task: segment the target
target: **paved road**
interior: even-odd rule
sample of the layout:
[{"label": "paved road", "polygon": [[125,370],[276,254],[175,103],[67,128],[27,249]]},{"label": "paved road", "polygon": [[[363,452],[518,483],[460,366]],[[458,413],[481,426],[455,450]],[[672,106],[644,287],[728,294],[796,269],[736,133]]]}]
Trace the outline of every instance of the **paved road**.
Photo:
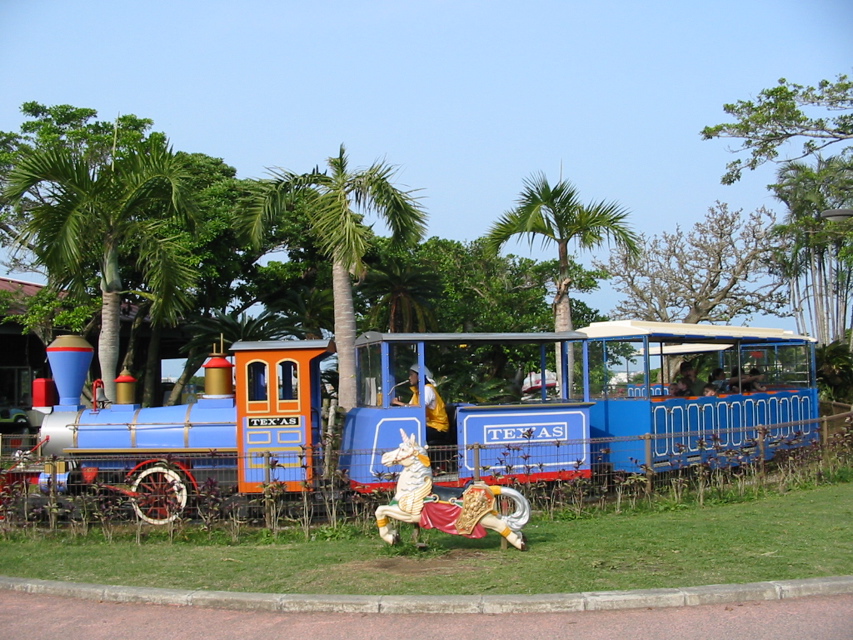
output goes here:
[{"label": "paved road", "polygon": [[851,640],[853,636],[853,594],[806,597],[797,599],[664,608],[558,613],[517,613],[505,615],[462,614],[445,615],[421,614],[281,613],[262,611],[237,611],[164,605],[114,603],[0,590],[0,634],[4,640],[42,640],[47,637],[68,640],[160,640],[260,638],[267,640],[303,638],[313,640],[340,639],[360,640],[399,637],[433,640],[488,638],[518,638],[540,640],[575,637],[590,640],[624,638],[635,640],[695,639],[806,640]]}]

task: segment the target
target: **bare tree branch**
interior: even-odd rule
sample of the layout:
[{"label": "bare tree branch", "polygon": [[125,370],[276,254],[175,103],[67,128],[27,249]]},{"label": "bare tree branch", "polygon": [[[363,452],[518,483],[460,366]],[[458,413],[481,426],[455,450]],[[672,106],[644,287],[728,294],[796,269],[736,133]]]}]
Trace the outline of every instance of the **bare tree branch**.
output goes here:
[{"label": "bare tree branch", "polygon": [[775,220],[773,213],[762,208],[744,217],[741,210],[730,212],[726,204],[718,202],[699,223],[686,233],[678,226],[674,232],[641,239],[641,255],[636,259],[617,247],[611,254],[608,264],[597,263],[597,267],[606,269],[613,276],[615,289],[628,297],[614,308],[612,316],[666,322],[730,322],[737,317],[747,317],[754,313],[780,314],[788,304],[781,282],[771,277],[770,267],[771,247],[770,236]]}]

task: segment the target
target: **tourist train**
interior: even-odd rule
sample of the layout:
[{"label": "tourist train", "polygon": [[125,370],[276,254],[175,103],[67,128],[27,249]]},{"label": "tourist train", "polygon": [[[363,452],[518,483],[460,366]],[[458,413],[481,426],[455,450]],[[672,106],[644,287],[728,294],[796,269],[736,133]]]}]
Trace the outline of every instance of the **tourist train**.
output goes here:
[{"label": "tourist train", "polygon": [[[289,492],[311,491],[332,474],[356,493],[393,488],[396,476],[382,461],[383,455],[399,447],[401,431],[429,448],[435,486],[461,487],[480,478],[493,485],[603,477],[616,472],[637,473],[662,472],[715,460],[736,447],[740,456],[770,458],[779,449],[808,445],[817,437],[818,400],[815,377],[814,339],[778,329],[623,321],[594,323],[577,331],[557,333],[366,333],[355,341],[357,405],[345,413],[340,441],[332,438],[324,414],[324,372],[336,352],[333,340],[240,341],[205,363],[205,392],[192,404],[151,408],[138,406],[132,377],[119,376],[115,401],[86,406],[80,401],[93,356],[93,347],[77,336],[60,336],[47,350],[53,377],[34,384],[34,403],[44,414],[36,445],[5,478],[32,478],[44,491],[81,492],[92,486],[128,495],[139,518],[152,524],[166,524],[178,516],[209,477],[233,487],[238,494],[261,494],[272,482]],[[406,401],[415,390],[424,399],[427,384],[442,392],[441,364],[463,355],[470,361],[483,349],[511,351],[525,381],[514,402],[456,402],[447,397],[448,430],[434,438],[427,426],[427,407]],[[726,370],[729,386],[716,395],[670,394],[679,364],[688,360],[706,374],[717,367]],[[405,381],[411,369],[422,372],[412,390]]]}]

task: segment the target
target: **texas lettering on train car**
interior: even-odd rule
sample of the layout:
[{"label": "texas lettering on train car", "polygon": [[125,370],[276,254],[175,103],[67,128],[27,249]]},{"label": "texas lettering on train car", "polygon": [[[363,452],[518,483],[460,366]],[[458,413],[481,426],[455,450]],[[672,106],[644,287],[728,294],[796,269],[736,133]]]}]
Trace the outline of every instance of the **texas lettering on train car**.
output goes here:
[{"label": "texas lettering on train car", "polygon": [[298,426],[300,423],[300,417],[264,417],[260,418],[250,417],[248,420],[248,427],[255,427],[278,426]]},{"label": "texas lettering on train car", "polygon": [[562,440],[567,437],[567,427],[563,425],[549,427],[488,427],[485,429],[486,437],[486,442],[492,443],[497,442],[514,442],[535,441]]}]

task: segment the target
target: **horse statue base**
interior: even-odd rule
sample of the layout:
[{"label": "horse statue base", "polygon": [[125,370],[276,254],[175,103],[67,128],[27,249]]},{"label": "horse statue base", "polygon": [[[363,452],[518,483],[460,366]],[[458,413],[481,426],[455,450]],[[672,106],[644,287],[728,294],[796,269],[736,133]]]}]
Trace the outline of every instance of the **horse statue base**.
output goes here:
[{"label": "horse statue base", "polygon": [[[426,449],[417,442],[414,434],[409,436],[401,429],[402,443],[396,450],[383,454],[382,464],[389,467],[402,464],[403,468],[397,482],[395,496],[390,504],[378,507],[375,513],[380,537],[391,545],[399,542],[399,533],[390,525],[390,520],[413,524],[426,529],[435,528],[451,534],[475,538],[485,537],[487,530],[497,531],[510,544],[522,551],[527,549],[521,530],[529,521],[530,505],[523,495],[511,488],[475,482],[464,488],[434,486],[431,465]],[[502,515],[496,510],[497,496],[509,498],[515,506],[512,514]]]}]

